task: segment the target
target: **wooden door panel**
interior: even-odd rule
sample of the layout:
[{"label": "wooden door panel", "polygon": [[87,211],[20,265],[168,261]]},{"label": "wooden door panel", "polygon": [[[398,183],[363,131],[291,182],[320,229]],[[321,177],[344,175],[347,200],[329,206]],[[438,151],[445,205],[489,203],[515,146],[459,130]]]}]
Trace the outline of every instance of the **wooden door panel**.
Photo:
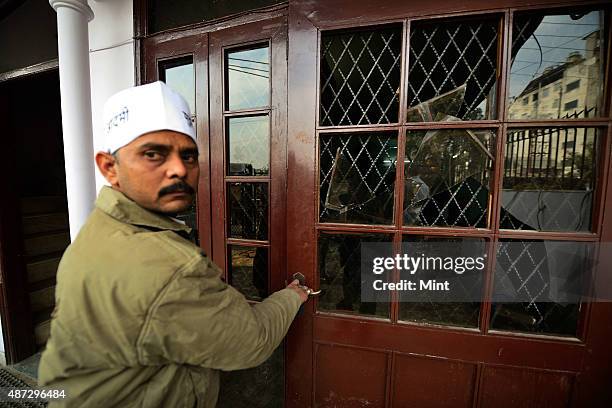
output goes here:
[{"label": "wooden door panel", "polygon": [[425,408],[446,407],[451,408],[472,407],[476,381],[477,365],[455,360],[435,358],[424,356],[395,353],[393,364],[392,395],[392,407],[416,407]]},{"label": "wooden door panel", "polygon": [[389,355],[387,353],[356,348],[324,344],[317,344],[315,362],[315,406],[323,408],[341,407],[356,408],[366,406],[376,408],[385,406]]},{"label": "wooden door panel", "polygon": [[575,380],[575,373],[556,371],[526,369],[522,367],[497,367],[485,366],[483,372],[480,407],[511,408],[558,408],[570,406]]}]

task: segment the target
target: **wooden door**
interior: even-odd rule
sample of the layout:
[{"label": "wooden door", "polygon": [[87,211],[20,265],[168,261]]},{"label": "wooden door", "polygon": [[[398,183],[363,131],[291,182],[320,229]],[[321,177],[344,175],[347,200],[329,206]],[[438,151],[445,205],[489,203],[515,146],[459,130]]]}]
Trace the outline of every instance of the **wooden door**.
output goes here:
[{"label": "wooden door", "polygon": [[[224,272],[224,279],[245,295],[250,302],[257,302],[286,285],[286,248],[285,197],[286,193],[287,61],[286,54],[287,28],[285,11],[281,9],[260,16],[253,21],[230,23],[172,35],[162,34],[144,40],[145,81],[163,80],[183,94],[194,110],[200,156],[200,178],[197,203],[192,210],[183,216],[189,224],[199,229],[200,244],[209,256]],[[265,407],[282,405],[284,397],[284,347],[280,347],[268,361],[258,368],[234,373],[223,373],[219,405],[231,407],[248,405]]]},{"label": "wooden door", "polygon": [[[289,334],[286,407],[506,407],[609,406],[612,396],[608,386],[612,356],[606,344],[612,332],[610,302],[560,302],[550,290],[551,276],[570,270],[560,281],[587,273],[579,247],[596,248],[611,237],[612,217],[605,203],[612,193],[610,177],[609,43],[610,8],[604,4],[560,8],[549,0],[533,6],[521,1],[386,2],[383,8],[377,2],[331,1],[290,1],[289,34],[288,194],[287,198],[288,270],[302,272],[323,294],[309,302]],[[488,262],[476,281],[479,301],[450,302],[421,296],[418,303],[395,292],[379,302],[364,302],[360,296],[360,243],[385,242],[395,251],[431,241],[476,244]],[[496,296],[505,284],[516,295],[536,286],[522,302],[503,302]],[[609,260],[600,259],[596,280],[610,270]],[[557,248],[572,246],[560,263]],[[523,247],[518,253],[508,250],[515,244]],[[391,278],[399,280],[398,269]]]}]

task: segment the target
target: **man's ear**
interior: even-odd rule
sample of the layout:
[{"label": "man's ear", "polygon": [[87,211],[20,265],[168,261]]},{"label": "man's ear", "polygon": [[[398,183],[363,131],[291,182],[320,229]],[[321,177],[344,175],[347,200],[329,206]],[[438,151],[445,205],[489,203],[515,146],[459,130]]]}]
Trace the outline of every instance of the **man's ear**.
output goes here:
[{"label": "man's ear", "polygon": [[118,161],[112,154],[105,152],[101,151],[96,154],[95,158],[96,164],[100,172],[104,177],[112,186],[117,187],[119,186],[118,175],[118,171],[117,167],[118,165]]}]

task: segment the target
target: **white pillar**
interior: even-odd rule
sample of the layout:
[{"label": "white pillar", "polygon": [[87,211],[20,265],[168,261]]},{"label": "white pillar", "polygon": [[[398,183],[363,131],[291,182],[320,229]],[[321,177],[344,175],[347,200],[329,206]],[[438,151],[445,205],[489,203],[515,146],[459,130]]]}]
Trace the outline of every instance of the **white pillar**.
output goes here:
[{"label": "white pillar", "polygon": [[84,0],[48,0],[57,14],[59,72],[66,181],[71,240],[73,240],[93,208],[96,195],[95,185],[91,105],[88,24],[93,18],[93,12]]}]

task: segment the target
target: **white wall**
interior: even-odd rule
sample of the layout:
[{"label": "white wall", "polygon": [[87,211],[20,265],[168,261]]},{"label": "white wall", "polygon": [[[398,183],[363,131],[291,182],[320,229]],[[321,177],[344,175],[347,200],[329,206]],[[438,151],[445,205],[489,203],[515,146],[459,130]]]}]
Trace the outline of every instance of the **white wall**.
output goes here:
[{"label": "white wall", "polygon": [[[94,153],[98,151],[103,135],[103,126],[102,122],[103,106],[107,98],[118,91],[135,85],[134,73],[135,69],[133,30],[133,0],[105,0],[103,1],[88,1],[95,17],[89,24],[90,69],[91,75],[92,116],[94,143]],[[96,168],[96,186],[98,191],[106,182]]]}]

